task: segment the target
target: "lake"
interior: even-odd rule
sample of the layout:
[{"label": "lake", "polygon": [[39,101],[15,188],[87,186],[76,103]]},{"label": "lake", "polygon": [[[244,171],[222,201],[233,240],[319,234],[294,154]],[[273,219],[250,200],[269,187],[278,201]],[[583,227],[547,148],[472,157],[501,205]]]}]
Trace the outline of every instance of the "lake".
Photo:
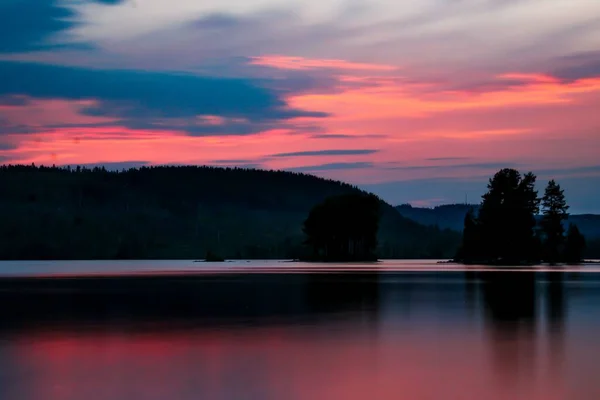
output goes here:
[{"label": "lake", "polygon": [[0,262],[0,400],[97,400],[168,399],[263,400],[396,399],[519,400],[600,399],[600,345],[600,276],[598,266],[569,267],[564,269],[519,268],[501,272],[475,266],[469,268],[430,261],[388,261],[376,264],[321,265],[267,261],[237,262],[216,264],[185,261],[89,261],[81,262]]}]

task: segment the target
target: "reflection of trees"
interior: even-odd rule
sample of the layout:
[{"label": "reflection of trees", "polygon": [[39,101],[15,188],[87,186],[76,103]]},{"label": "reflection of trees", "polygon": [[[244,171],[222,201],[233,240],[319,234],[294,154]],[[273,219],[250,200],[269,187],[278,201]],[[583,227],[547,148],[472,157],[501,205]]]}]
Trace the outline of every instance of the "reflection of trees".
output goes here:
[{"label": "reflection of trees", "polygon": [[[486,323],[486,332],[491,342],[494,363],[501,378],[509,380],[508,385],[513,384],[518,380],[532,379],[535,372],[537,359],[536,348],[541,332],[536,328],[540,318],[539,314],[537,285],[542,274],[534,272],[484,272],[481,287]],[[564,273],[557,271],[547,273],[548,284],[546,289],[545,308],[549,342],[549,363],[554,374],[551,379],[559,379],[562,375],[561,370],[564,354],[564,320],[567,312],[564,284]]]},{"label": "reflection of trees", "polygon": [[482,294],[487,330],[493,351],[494,365],[498,368],[500,376],[513,382],[519,377],[530,378],[534,370],[536,325],[537,319],[536,287],[535,272],[491,272],[482,273]]},{"label": "reflection of trees", "polygon": [[559,271],[547,272],[548,283],[546,305],[547,322],[549,338],[549,355],[552,371],[556,375],[561,376],[562,372],[562,365],[564,361],[564,342],[565,334],[564,321],[566,316],[567,308],[564,283],[566,273]]},{"label": "reflection of trees", "polygon": [[468,312],[472,315],[475,313],[477,305],[477,277],[475,272],[471,271],[466,271],[464,276],[465,282],[465,301]]},{"label": "reflection of trees", "polygon": [[369,316],[375,315],[378,298],[378,279],[376,274],[293,274],[249,274],[214,276],[175,276],[117,277],[93,279],[27,279],[0,283],[0,302],[12,306],[0,308],[1,329],[7,330],[32,325],[83,324],[100,322],[104,324],[142,323],[163,324],[168,327],[175,323],[240,323],[253,325],[289,322],[326,317],[332,313],[358,310]]},{"label": "reflection of trees", "polygon": [[355,311],[359,310],[366,313],[368,317],[375,317],[378,309],[379,293],[379,276],[377,272],[365,272],[361,273],[319,273],[307,275],[306,280],[306,292],[307,304],[310,311],[318,313],[329,312]]}]

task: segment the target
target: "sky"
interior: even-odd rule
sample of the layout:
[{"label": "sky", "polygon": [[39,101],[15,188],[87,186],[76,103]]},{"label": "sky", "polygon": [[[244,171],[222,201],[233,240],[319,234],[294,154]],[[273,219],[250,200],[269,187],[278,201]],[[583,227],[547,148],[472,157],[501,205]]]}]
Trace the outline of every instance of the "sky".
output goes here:
[{"label": "sky", "polygon": [[116,169],[145,165],[190,164],[291,170],[345,181],[374,192],[392,204],[408,203],[426,207],[455,202],[479,202],[489,177],[504,166],[537,174],[540,191],[552,177],[562,185],[573,213],[600,212],[600,0],[179,0],[1,0],[0,5],[0,163],[48,165],[103,165]]}]

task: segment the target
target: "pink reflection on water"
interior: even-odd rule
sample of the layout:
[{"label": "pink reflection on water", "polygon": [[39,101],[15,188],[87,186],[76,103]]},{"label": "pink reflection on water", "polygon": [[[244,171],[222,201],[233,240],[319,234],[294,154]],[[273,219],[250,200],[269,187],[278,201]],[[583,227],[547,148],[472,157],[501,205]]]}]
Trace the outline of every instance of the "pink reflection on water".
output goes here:
[{"label": "pink reflection on water", "polygon": [[444,262],[440,263],[435,260],[384,260],[372,263],[309,263],[278,260],[261,260],[255,261],[233,260],[222,263],[204,262],[196,262],[189,260],[104,260],[100,261],[0,261],[0,279],[13,277],[66,278],[83,277],[146,276],[219,275],[242,274],[293,274],[355,272],[379,272],[386,273],[409,272],[480,272],[484,271],[495,272],[520,271],[527,272],[534,271],[541,272],[554,271],[588,273],[600,273],[600,264],[589,264],[570,266],[550,267],[543,265],[528,267],[510,267],[506,266],[495,268],[477,265],[468,266]]},{"label": "pink reflection on water", "polygon": [[322,324],[257,327],[219,327],[190,328],[173,326],[85,330],[66,330],[23,332],[18,337],[0,342],[4,380],[21,399],[71,400],[142,399],[306,399],[315,400],[404,399],[519,400],[598,399],[598,385],[580,375],[578,368],[600,354],[597,348],[588,347],[587,352],[569,351],[571,359],[566,359],[565,346],[573,346],[580,350],[592,341],[590,335],[579,335],[571,343],[559,334],[540,335],[528,327],[502,331],[492,325],[477,327],[459,323],[455,326],[423,325],[405,320],[384,326],[372,321],[335,319]]}]

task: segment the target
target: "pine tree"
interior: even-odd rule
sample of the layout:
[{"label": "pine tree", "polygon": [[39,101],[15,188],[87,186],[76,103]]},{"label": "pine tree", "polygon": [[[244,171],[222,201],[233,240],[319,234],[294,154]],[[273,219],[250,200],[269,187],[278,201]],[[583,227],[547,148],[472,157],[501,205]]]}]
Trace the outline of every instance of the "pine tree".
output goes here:
[{"label": "pine tree", "polygon": [[568,217],[568,206],[565,199],[564,192],[554,180],[550,180],[546,188],[542,201],[542,209],[543,217],[541,221],[541,226],[544,240],[543,244],[544,250],[544,259],[553,264],[559,260],[562,246],[564,242],[564,230],[563,223]]},{"label": "pine tree", "polygon": [[517,171],[513,169],[503,169],[494,175],[488,185],[488,192],[483,197],[478,219],[478,229],[481,244],[479,247],[481,260],[486,262],[520,263],[537,261],[534,230],[536,224],[535,217],[539,210],[539,201],[535,187],[536,176],[532,173],[528,173],[523,176]]}]

